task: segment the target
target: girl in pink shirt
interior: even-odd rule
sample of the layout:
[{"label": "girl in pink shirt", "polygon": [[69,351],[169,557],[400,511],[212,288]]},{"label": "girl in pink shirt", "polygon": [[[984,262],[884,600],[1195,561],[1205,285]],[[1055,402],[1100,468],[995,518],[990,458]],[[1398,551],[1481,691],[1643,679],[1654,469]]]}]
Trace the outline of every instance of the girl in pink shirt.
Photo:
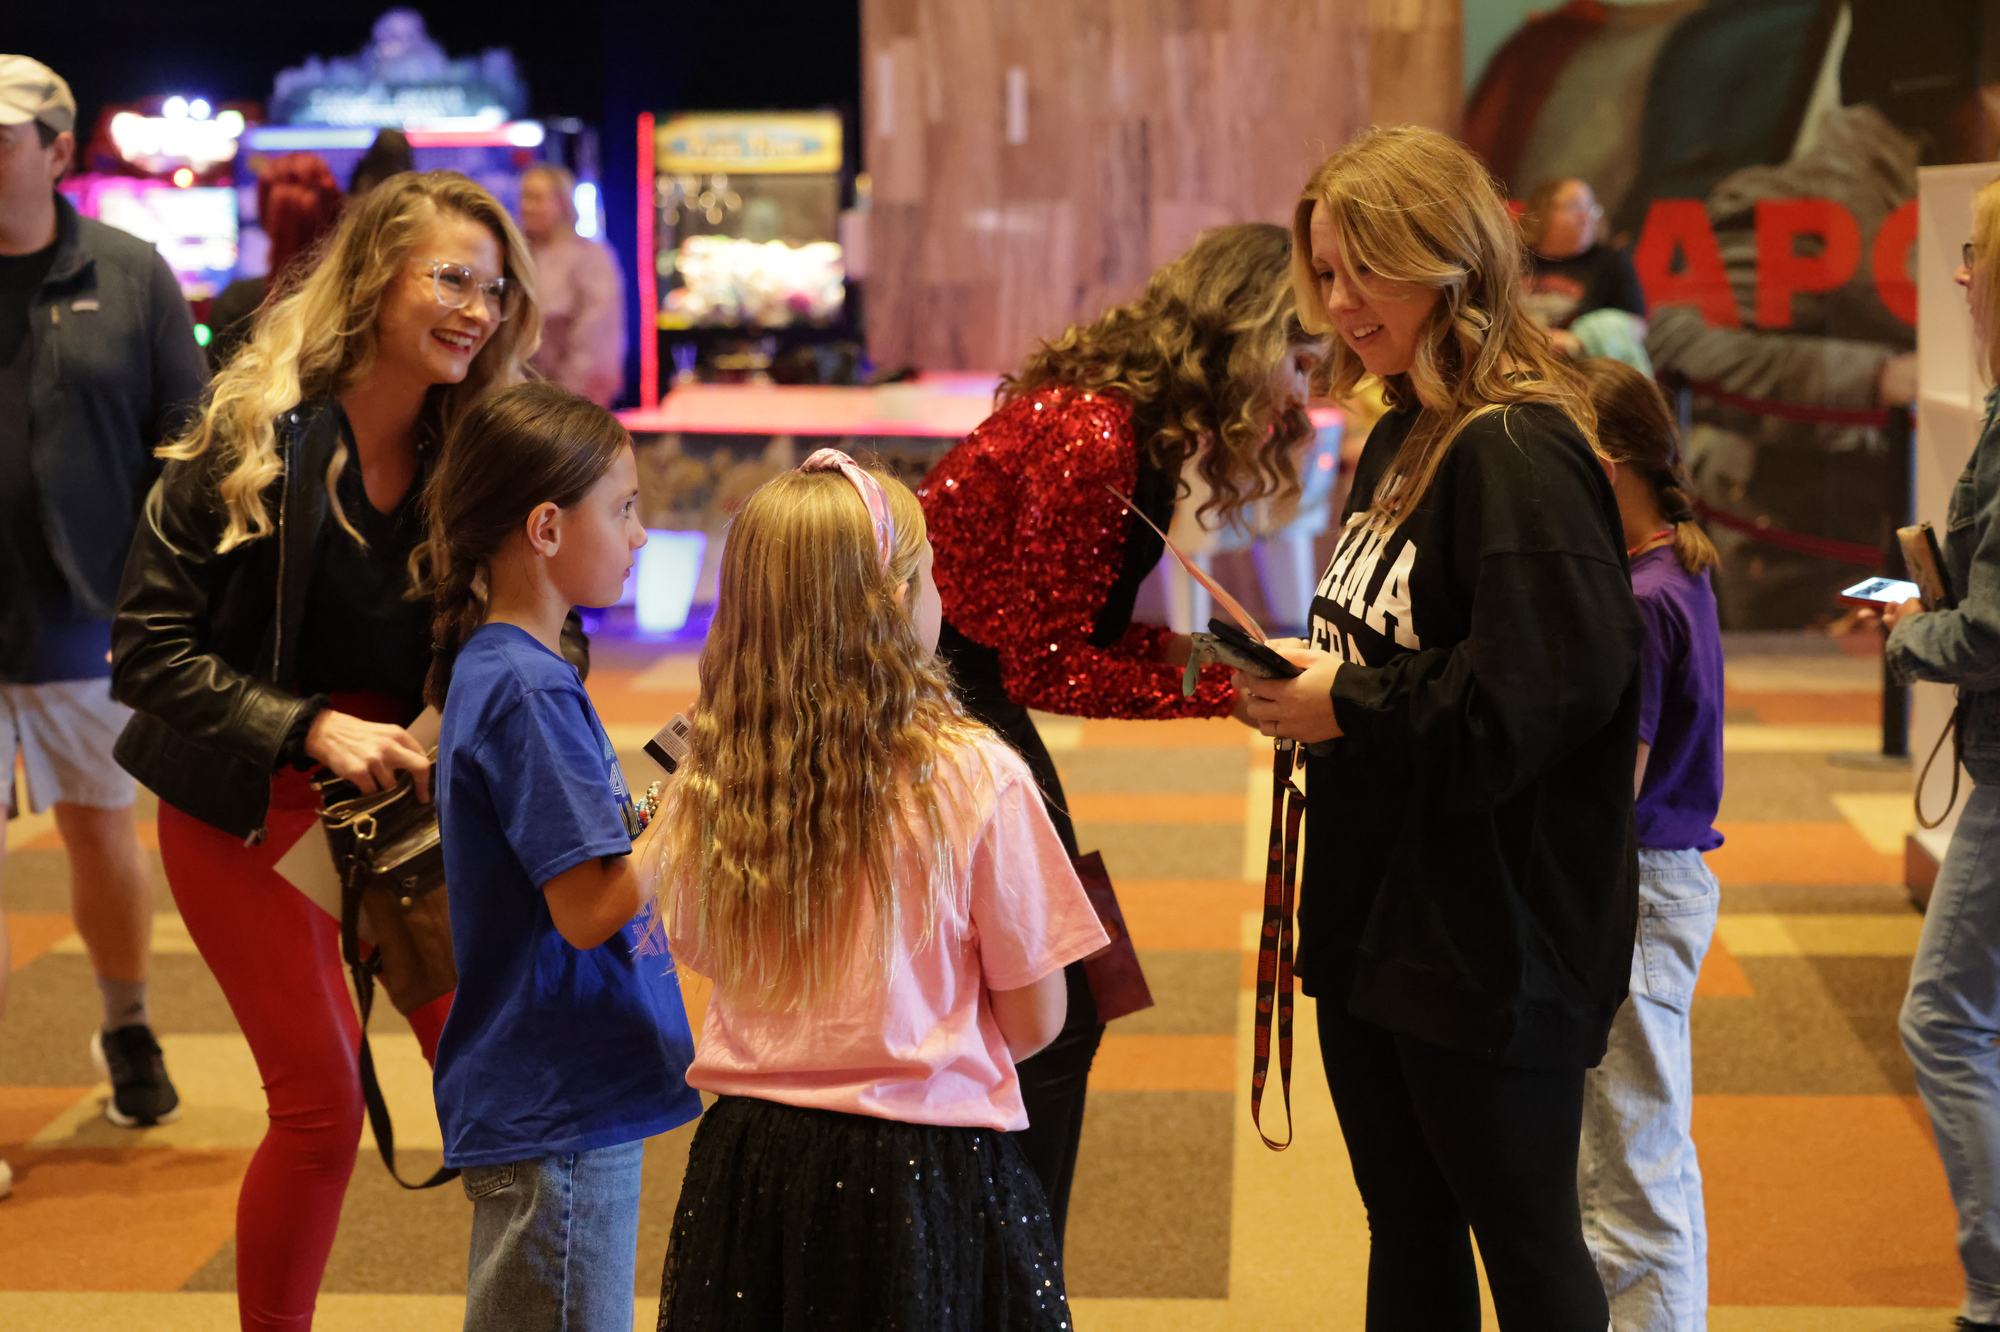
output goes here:
[{"label": "girl in pink shirt", "polygon": [[896,480],[825,449],[753,494],[731,526],[716,617],[701,659],[701,694],[688,757],[659,814],[666,932],[679,963],[717,982],[688,1082],[720,1097],[696,1131],[666,1259],[660,1329],[1065,1329],[1071,1326],[1057,1248],[1042,1191],[1010,1133],[1028,1126],[1014,1067],[1060,1031],[1066,1003],[1062,968],[1107,944],[1023,760],[961,709],[934,654],[941,619],[921,507]]}]

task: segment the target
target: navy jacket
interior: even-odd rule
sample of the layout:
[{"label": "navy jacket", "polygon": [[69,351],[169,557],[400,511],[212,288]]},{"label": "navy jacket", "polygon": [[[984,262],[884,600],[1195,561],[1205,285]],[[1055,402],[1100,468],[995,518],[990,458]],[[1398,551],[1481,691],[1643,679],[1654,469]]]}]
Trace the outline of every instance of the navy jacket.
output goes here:
[{"label": "navy jacket", "polygon": [[29,309],[32,362],[30,386],[30,444],[46,539],[75,607],[87,614],[111,617],[140,505],[160,468],[153,451],[184,422],[205,389],[207,369],[188,306],[170,269],[152,244],[80,214],[60,195],[56,259]]}]

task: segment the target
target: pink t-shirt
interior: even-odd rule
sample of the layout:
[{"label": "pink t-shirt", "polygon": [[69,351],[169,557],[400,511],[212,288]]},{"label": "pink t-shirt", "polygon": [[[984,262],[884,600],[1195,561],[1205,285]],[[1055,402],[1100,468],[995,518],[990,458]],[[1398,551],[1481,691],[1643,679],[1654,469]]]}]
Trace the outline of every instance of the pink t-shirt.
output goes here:
[{"label": "pink t-shirt", "polygon": [[[987,991],[1022,988],[1108,944],[1023,760],[996,737],[940,762],[944,814],[958,852],[932,939],[920,949],[921,913],[912,902],[901,911],[903,925],[890,967],[869,962],[866,944],[857,946],[853,970],[841,991],[809,1009],[788,1013],[715,994],[709,1005],[688,1082],[701,1090],[916,1123],[1018,1130],[1028,1125],[1012,1058],[991,1012]],[[696,974],[710,974],[690,928],[669,927],[673,956]],[[906,845],[897,864],[899,893],[921,892],[916,853]],[[870,938],[873,912],[864,908],[858,926]],[[913,806],[905,812],[912,826],[921,826]]]}]

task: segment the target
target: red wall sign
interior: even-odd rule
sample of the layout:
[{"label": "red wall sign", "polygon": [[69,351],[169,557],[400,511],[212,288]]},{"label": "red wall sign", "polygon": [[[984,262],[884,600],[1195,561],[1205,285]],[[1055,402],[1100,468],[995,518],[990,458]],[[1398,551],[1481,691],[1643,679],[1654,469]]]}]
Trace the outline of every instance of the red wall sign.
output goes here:
[{"label": "red wall sign", "polygon": [[[1915,326],[1916,285],[1910,275],[1910,252],[1917,235],[1917,201],[1909,200],[1888,216],[1867,245],[1853,216],[1844,206],[1825,198],[1760,200],[1755,209],[1756,285],[1753,315],[1755,326],[1777,330],[1793,326],[1793,297],[1835,291],[1854,277],[1866,249],[1872,280],[1883,306],[1900,321]],[[1717,241],[1701,201],[1663,198],[1652,203],[1633,254],[1634,265],[1650,305],[1695,304],[1711,326],[1737,328],[1743,318],[1730,287]]]}]

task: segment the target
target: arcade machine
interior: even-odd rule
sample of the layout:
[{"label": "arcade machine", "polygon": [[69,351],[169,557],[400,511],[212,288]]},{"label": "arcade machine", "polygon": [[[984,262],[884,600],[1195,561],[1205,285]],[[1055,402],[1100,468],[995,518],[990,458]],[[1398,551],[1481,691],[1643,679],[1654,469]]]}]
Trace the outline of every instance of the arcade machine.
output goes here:
[{"label": "arcade machine", "polygon": [[[838,361],[841,354],[827,355],[833,343],[853,338],[839,228],[844,188],[842,122],[835,112],[677,114],[652,126],[651,152],[640,155],[641,248],[653,251],[654,263],[639,266],[641,309],[652,309],[659,335],[641,345],[644,402],[657,401],[663,351],[675,382],[765,380],[780,357]],[[822,364],[794,377],[820,383],[852,379],[852,353],[845,353],[849,365]]]},{"label": "arcade machine", "polygon": [[428,33],[420,14],[393,8],[376,20],[369,43],[352,56],[313,57],[276,75],[267,125],[249,133],[237,173],[239,183],[254,182],[259,165],[272,156],[301,151],[319,154],[339,181],[346,183],[382,128],[400,129],[408,138],[417,170],[449,169],[464,172],[489,190],[511,211],[518,207],[520,174],[540,160],[567,165],[590,189],[579,189],[579,233],[594,235],[598,219],[596,134],[574,119],[543,122],[523,118],[528,105],[527,90],[508,50],[488,49],[477,56],[451,57]]},{"label": "arcade machine", "polygon": [[175,274],[196,315],[198,337],[206,338],[206,305],[234,275],[240,260],[239,199],[231,177],[244,134],[257,115],[255,104],[231,103],[218,108],[203,99],[173,95],[105,108],[80,153],[82,171],[67,178],[60,188],[81,213],[155,243]]}]

